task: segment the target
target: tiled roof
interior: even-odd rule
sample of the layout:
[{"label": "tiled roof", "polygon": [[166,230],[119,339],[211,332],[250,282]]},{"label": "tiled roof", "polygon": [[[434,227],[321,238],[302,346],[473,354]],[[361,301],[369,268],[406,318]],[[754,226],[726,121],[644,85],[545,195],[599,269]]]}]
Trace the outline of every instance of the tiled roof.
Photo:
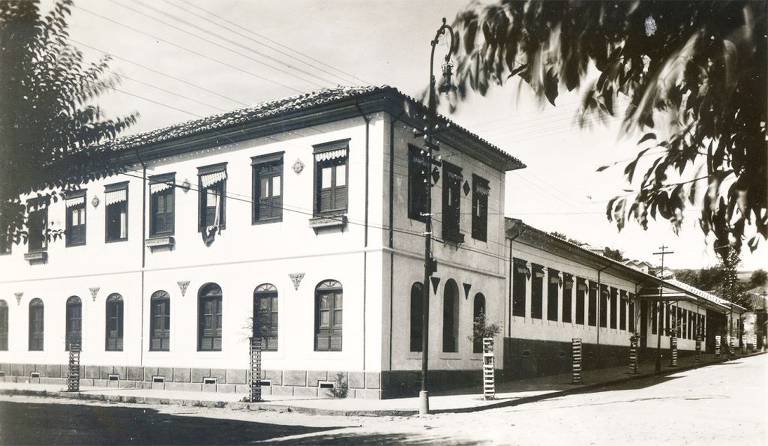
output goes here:
[{"label": "tiled roof", "polygon": [[[235,126],[292,113],[299,112],[345,100],[378,94],[383,95],[388,94],[400,96],[400,99],[409,101],[417,108],[426,108],[413,98],[390,86],[360,86],[346,87],[340,86],[265,102],[249,107],[188,121],[139,134],[119,138],[110,144],[112,150],[122,151],[201,134],[211,131]],[[518,168],[526,167],[521,161],[479,136],[441,116],[440,118],[451,123],[452,128],[481,143],[507,159]]]},{"label": "tiled roof", "polygon": [[[670,283],[691,293],[703,299],[722,306],[727,307],[731,306],[731,302],[727,300],[715,295],[699,289],[676,279],[666,279],[666,282]],[[744,310],[744,308],[734,303],[733,306],[741,310]]]}]

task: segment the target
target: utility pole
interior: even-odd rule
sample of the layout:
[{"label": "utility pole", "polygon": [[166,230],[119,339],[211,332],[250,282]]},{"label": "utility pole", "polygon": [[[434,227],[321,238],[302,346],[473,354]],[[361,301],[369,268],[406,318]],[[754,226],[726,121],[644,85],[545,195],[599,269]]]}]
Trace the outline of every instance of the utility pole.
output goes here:
[{"label": "utility pole", "polygon": [[441,37],[447,32],[450,37],[450,46],[443,65],[443,82],[439,89],[442,93],[450,90],[452,67],[450,63],[450,57],[454,48],[454,32],[443,17],[442,23],[431,42],[431,49],[429,73],[430,79],[428,97],[428,109],[423,132],[426,149],[424,153],[426,174],[425,179],[427,184],[425,202],[426,211],[423,215],[425,219],[425,242],[422,321],[422,356],[421,389],[419,395],[419,413],[424,415],[429,413],[428,385],[428,357],[430,277],[436,270],[436,263],[431,253],[432,227],[432,205],[431,201],[432,181],[431,170],[439,161],[433,161],[433,150],[440,150],[434,137],[438,124],[436,108],[435,86],[436,80],[433,73],[435,49]]},{"label": "utility pole", "polygon": [[[659,288],[659,296],[658,300],[659,306],[656,316],[657,320],[656,327],[657,325],[657,353],[655,365],[655,373],[661,373],[661,353],[660,349],[662,332],[661,328],[662,318],[662,297],[663,287],[660,283]],[[655,255],[661,255],[661,267],[659,277],[663,282],[664,270],[664,261],[665,255],[675,253],[671,251],[667,251],[668,246],[662,245],[659,252],[652,253]],[[665,309],[668,314],[669,308],[667,304]]]}]

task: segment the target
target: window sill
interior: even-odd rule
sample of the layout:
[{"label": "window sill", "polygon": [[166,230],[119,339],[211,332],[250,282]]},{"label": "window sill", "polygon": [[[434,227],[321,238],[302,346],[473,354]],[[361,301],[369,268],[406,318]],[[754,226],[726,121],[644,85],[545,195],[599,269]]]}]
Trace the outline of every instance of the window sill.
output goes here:
[{"label": "window sill", "polygon": [[125,238],[105,239],[105,243],[115,243],[128,241],[128,240],[127,236],[126,238]]},{"label": "window sill", "polygon": [[24,254],[24,259],[30,263],[46,262],[48,258],[47,250],[38,250],[30,252]]},{"label": "window sill", "polygon": [[334,214],[328,214],[315,216],[309,220],[309,226],[317,232],[319,230],[337,228],[343,229],[347,225],[348,221],[346,214],[338,213]]},{"label": "window sill", "polygon": [[69,248],[70,247],[74,247],[85,246],[86,244],[86,242],[75,242],[71,243],[67,243],[66,242],[65,247]]},{"label": "window sill", "polygon": [[455,233],[445,234],[444,232],[443,237],[444,243],[457,245],[465,242],[465,238],[464,234],[460,233]]},{"label": "window sill", "polygon": [[175,240],[173,236],[170,235],[166,236],[153,236],[145,240],[145,246],[152,250],[164,248],[172,248],[175,244]]},{"label": "window sill", "polygon": [[252,220],[252,225],[258,225],[276,223],[282,222],[282,217],[274,217],[276,218],[272,218],[256,219]]}]

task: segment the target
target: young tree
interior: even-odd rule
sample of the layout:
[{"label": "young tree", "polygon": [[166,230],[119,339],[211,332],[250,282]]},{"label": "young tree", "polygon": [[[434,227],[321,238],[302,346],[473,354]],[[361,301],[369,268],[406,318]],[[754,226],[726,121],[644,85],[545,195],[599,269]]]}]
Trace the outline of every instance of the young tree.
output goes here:
[{"label": "young tree", "polygon": [[764,269],[759,269],[752,272],[749,281],[749,286],[752,288],[766,285],[768,282],[768,274]]},{"label": "young tree", "polygon": [[44,190],[37,193],[38,202],[46,206],[65,192],[91,180],[118,172],[121,167],[111,164],[107,142],[135,122],[137,114],[107,120],[93,100],[114,87],[119,79],[108,72],[108,59],[104,58],[95,63],[86,63],[81,52],[68,43],[67,19],[71,12],[72,0],[58,0],[48,14],[41,16],[39,0],[0,0],[0,239],[10,234],[17,243],[27,235],[24,229],[26,204],[21,199],[22,195]]},{"label": "young tree", "polygon": [[[648,217],[667,219],[679,230],[686,206],[701,205],[700,226],[705,233],[717,236],[717,253],[724,258],[730,246],[740,251],[746,225],[754,225],[758,233],[748,241],[751,249],[768,236],[768,152],[766,148],[766,10],[764,2],[714,0],[698,1],[619,1],[497,0],[490,4],[473,3],[456,17],[455,27],[461,35],[457,70],[458,98],[464,98],[470,89],[485,95],[492,84],[502,84],[517,76],[534,90],[540,100],[547,100],[554,105],[560,88],[582,90],[581,125],[590,117],[603,118],[623,113],[623,133],[643,132],[636,157],[624,170],[627,181],[639,188],[628,195],[615,197],[607,205],[607,217],[621,229],[628,217],[647,227]],[[639,161],[651,161],[640,182],[635,179]],[[627,101],[617,101],[619,95]]]}]

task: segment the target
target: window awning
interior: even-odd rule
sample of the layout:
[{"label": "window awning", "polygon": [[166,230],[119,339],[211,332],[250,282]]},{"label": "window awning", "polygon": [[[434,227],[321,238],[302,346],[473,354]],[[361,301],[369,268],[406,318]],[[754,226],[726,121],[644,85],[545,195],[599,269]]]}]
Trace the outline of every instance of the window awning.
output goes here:
[{"label": "window awning", "polygon": [[166,182],[150,183],[150,192],[151,194],[155,194],[169,189],[174,186],[174,185],[173,181],[170,181]]},{"label": "window awning", "polygon": [[78,196],[80,197],[68,198],[67,198],[65,202],[65,206],[68,208],[80,205],[84,205],[85,201],[85,197],[83,196]]},{"label": "window awning", "polygon": [[475,192],[477,192],[478,194],[487,195],[485,196],[489,195],[489,188],[488,186],[480,185],[476,185],[475,188]]},{"label": "window awning", "polygon": [[204,189],[209,187],[222,181],[226,180],[227,176],[226,171],[219,171],[216,172],[200,175],[201,187]]},{"label": "window awning", "polygon": [[324,152],[316,153],[315,156],[316,161],[325,161],[343,158],[347,156],[347,151],[346,147],[341,149],[338,149]]},{"label": "window awning", "polygon": [[463,176],[459,173],[450,170],[444,169],[444,172],[447,177],[451,180],[459,182],[463,180]]},{"label": "window awning", "polygon": [[113,191],[105,192],[105,196],[104,198],[106,206],[127,201],[127,189],[119,189]]}]

